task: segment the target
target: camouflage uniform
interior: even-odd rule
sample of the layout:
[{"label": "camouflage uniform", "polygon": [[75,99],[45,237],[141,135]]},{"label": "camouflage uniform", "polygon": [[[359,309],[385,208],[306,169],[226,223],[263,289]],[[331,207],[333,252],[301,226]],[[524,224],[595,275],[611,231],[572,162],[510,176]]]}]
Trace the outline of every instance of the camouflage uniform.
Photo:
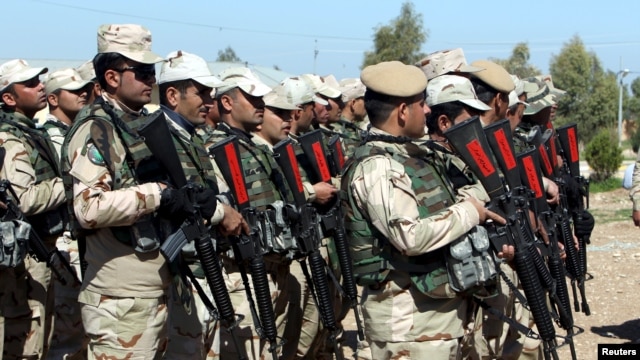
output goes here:
[{"label": "camouflage uniform", "polygon": [[90,338],[89,359],[108,357],[116,359],[132,358],[149,359],[159,358],[165,349],[167,341],[167,288],[170,281],[170,273],[165,259],[158,250],[136,251],[133,246],[140,247],[143,238],[158,242],[168,235],[170,228],[168,222],[156,217],[153,213],[159,208],[161,191],[156,179],[163,175],[157,163],[149,160],[150,152],[135,132],[145,119],[144,112],[126,112],[105,93],[96,102],[84,108],[78,115],[63,144],[61,160],[68,192],[68,205],[74,210],[76,224],[85,228],[87,269],[79,299],[85,329]]},{"label": "camouflage uniform", "polygon": [[[220,354],[219,337],[214,338],[215,332],[218,325],[198,293],[194,285],[187,281],[187,285],[190,295],[185,298],[188,304],[183,304],[180,286],[187,280],[183,278],[175,280],[171,292],[172,301],[169,316],[169,342],[164,358],[171,359],[189,358],[210,359],[218,359]],[[177,152],[188,181],[211,188],[216,187],[214,170],[210,159],[199,137],[191,134],[172,119],[181,116],[161,105],[165,113]],[[213,296],[206,280],[199,260],[196,255],[194,246],[191,242],[182,251],[183,259],[192,271],[196,279],[208,298],[213,301]],[[224,215],[222,206],[218,205],[212,219],[208,219],[214,225],[219,223]]]},{"label": "camouflage uniform", "polygon": [[[87,338],[83,328],[79,304],[77,300],[80,290],[80,284],[63,284],[56,278],[54,282],[55,298],[54,318],[55,318],[50,349],[48,355],[49,360],[62,358],[66,355],[84,357],[83,353],[86,349]],[[77,241],[69,231],[65,231],[56,241],[56,247],[63,254],[75,271],[76,276],[81,279],[80,258]],[[60,158],[61,147],[69,127],[51,114],[47,114],[43,128],[48,134],[55,149],[58,163]]]},{"label": "camouflage uniform", "polygon": [[[53,247],[57,238],[66,227],[66,209],[64,205],[64,190],[53,148],[46,134],[35,128],[35,122],[21,114],[0,112],[0,144],[6,151],[4,165],[0,172],[0,177],[10,181],[20,201],[20,208],[39,235],[47,247]],[[51,272],[44,262],[37,262],[32,256],[27,255],[24,264],[13,269],[8,275],[4,296],[2,313],[4,317],[5,327],[4,358],[40,358],[46,356],[50,340],[53,311],[53,285],[51,281]]]},{"label": "camouflage uniform", "polygon": [[[267,210],[267,206],[278,200],[286,201],[287,193],[282,193],[286,188],[282,176],[276,175],[277,165],[272,158],[272,153],[265,143],[258,144],[259,136],[252,136],[237,129],[229,127],[226,123],[220,123],[209,142],[214,144],[232,135],[236,135],[239,141],[240,159],[245,172],[246,183],[251,205],[259,211]],[[251,315],[250,304],[246,294],[239,267],[230,253],[222,253],[221,257],[226,275],[226,285],[229,292],[234,309],[236,313],[246,315],[235,331],[251,360],[270,356],[266,342],[258,337]],[[290,261],[280,254],[271,253],[264,256],[267,273],[269,274],[269,288],[273,305],[278,339],[282,338],[286,327],[289,298],[289,286],[290,278],[289,269]],[[225,331],[220,331],[221,358],[237,359],[238,355],[229,334]],[[217,178],[223,178],[216,166]],[[250,288],[253,294],[253,284],[250,280]],[[275,236],[279,238],[282,233]],[[252,274],[247,274],[250,279]]]},{"label": "camouflage uniform", "polygon": [[[477,212],[471,203],[454,201],[471,195],[485,202],[489,198],[481,187],[462,187],[455,195],[450,187],[441,177],[445,172],[443,165],[435,159],[432,153],[411,143],[400,144],[379,140],[358,147],[342,179],[342,189],[347,195],[343,204],[346,214],[346,227],[352,254],[356,279],[363,287],[362,304],[366,335],[374,359],[402,358],[455,358],[459,351],[459,343],[463,336],[467,317],[468,299],[453,292],[449,287],[441,249],[470,230],[479,220]],[[372,135],[389,135],[378,129],[371,128]]]},{"label": "camouflage uniform", "polygon": [[632,211],[636,211],[640,210],[640,151],[638,155],[633,173],[632,180],[632,185],[629,194],[630,199],[633,203]]}]

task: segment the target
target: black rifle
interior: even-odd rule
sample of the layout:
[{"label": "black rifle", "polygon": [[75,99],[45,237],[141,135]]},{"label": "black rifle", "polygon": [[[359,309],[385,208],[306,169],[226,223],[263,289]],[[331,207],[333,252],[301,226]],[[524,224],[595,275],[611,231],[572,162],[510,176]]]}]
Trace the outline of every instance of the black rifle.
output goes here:
[{"label": "black rifle", "polygon": [[[559,169],[560,174],[566,174],[569,179],[574,181],[571,185],[576,186],[572,191],[574,195],[570,202],[567,197],[567,210],[573,218],[574,225],[583,222],[582,216],[589,207],[589,180],[580,174],[577,124],[569,124],[556,129],[557,134],[557,138],[560,144],[560,153],[563,159],[563,166]],[[591,278],[587,271],[587,246],[590,242],[590,235],[577,236],[579,244],[579,251],[577,251],[577,264],[572,268],[568,268],[568,273],[572,280],[572,284],[574,295],[574,306],[576,311],[580,311],[575,288],[577,284],[582,300],[582,310],[586,315],[590,315],[590,309],[586,299],[585,281]]]},{"label": "black rifle", "polygon": [[[555,330],[548,311],[537,265],[531,265],[543,259],[536,259],[535,253],[540,256],[533,242],[534,236],[529,222],[528,207],[528,189],[522,186],[508,123],[500,122],[487,129],[487,136],[483,131],[479,118],[477,116],[453,126],[445,131],[444,135],[456,151],[478,177],[491,199],[488,208],[497,213],[506,219],[506,225],[494,225],[488,227],[490,238],[502,238],[515,247],[514,261],[516,272],[520,280],[541,339],[543,343],[545,359],[558,359]],[[491,156],[492,152],[488,138],[494,143],[493,155],[499,159],[505,179],[510,186],[508,190],[504,187],[496,164]],[[532,332],[526,336],[535,337]]]},{"label": "black rifle", "polygon": [[319,219],[315,209],[311,204],[307,203],[292,140],[286,139],[276,144],[273,148],[275,159],[283,173],[293,195],[295,208],[288,212],[290,226],[298,244],[300,255],[305,256],[309,259],[309,263],[311,270],[311,281],[309,281],[309,274],[304,257],[301,261],[302,268],[321,316],[323,326],[331,332],[330,338],[337,359],[343,359],[342,350],[338,347],[337,338],[340,329],[338,328],[328,285],[328,278],[325,269],[326,264],[319,250],[321,240],[318,231]]},{"label": "black rifle", "polygon": [[[30,229],[28,246],[30,253],[40,262],[44,262],[50,268],[57,278],[63,285],[75,283],[81,283],[77,275],[67,260],[55,246],[50,250],[38,235],[33,228]],[[4,202],[7,207],[1,219],[3,221],[20,220],[28,223],[28,220],[19,207],[19,200],[9,181],[3,178],[0,182],[0,201]],[[0,167],[3,166],[4,158],[6,154],[6,150],[0,147],[0,159],[2,159],[2,163],[0,163]],[[65,276],[60,272],[60,268],[64,269]]]},{"label": "black rifle", "polygon": [[[231,190],[233,204],[243,216],[249,227],[250,231],[248,235],[243,234],[233,241],[232,246],[235,258],[240,270],[252,314],[254,325],[259,336],[269,342],[269,350],[272,354],[273,359],[277,359],[277,350],[285,341],[278,342],[274,311],[269,290],[269,282],[265,263],[263,258],[264,252],[263,237],[259,219],[262,215],[255,207],[251,206],[246,184],[244,169],[241,162],[237,136],[230,136],[225,139],[211,146],[208,150],[218,166],[224,178]],[[259,315],[256,311],[256,306],[254,302],[245,265],[249,268],[252,275],[252,282],[257,304]]]},{"label": "black rifle", "polygon": [[180,250],[189,242],[193,241],[206,279],[211,291],[217,310],[212,305],[204,292],[198,289],[199,285],[192,279],[193,283],[202,299],[214,318],[219,319],[230,334],[240,357],[245,359],[234,330],[243,318],[243,316],[235,314],[225,283],[219,259],[214,247],[209,230],[194,200],[195,193],[198,189],[197,185],[188,182],[183,169],[169,129],[163,113],[160,112],[158,116],[150,120],[137,130],[144,138],[147,146],[156,159],[160,162],[167,172],[174,186],[178,188],[186,187],[190,189],[189,193],[193,211],[184,221],[176,232],[170,235],[162,244],[160,251],[167,258],[169,262],[173,262],[180,254]]},{"label": "black rifle", "polygon": [[[353,265],[344,227],[344,217],[342,212],[340,196],[336,194],[333,201],[327,206],[318,208],[323,230],[333,236],[342,275],[342,284],[343,290],[350,302],[350,306],[353,310],[357,328],[357,336],[360,341],[364,341],[364,332],[358,310],[357,289],[353,272]],[[313,183],[320,182],[330,182],[332,177],[340,176],[344,163],[344,158],[339,136],[335,135],[329,141],[329,157],[323,143],[323,133],[319,130],[315,130],[299,137],[298,140],[311,166],[310,176]]]}]

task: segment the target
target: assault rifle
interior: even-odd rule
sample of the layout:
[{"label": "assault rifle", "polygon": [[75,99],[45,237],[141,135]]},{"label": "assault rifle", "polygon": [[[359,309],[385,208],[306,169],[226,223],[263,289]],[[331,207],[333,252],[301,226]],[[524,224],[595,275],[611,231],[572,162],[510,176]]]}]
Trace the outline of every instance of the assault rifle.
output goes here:
[{"label": "assault rifle", "polygon": [[[344,217],[342,212],[340,196],[336,194],[333,201],[327,206],[318,209],[320,214],[323,230],[333,236],[342,275],[342,281],[343,289],[350,302],[350,307],[353,309],[356,323],[358,340],[364,341],[364,330],[361,323],[358,310],[357,289],[353,272],[353,264],[347,243],[344,225]],[[331,156],[327,157],[327,153],[323,144],[323,136],[321,130],[314,130],[299,137],[298,140],[311,167],[310,176],[313,183],[320,182],[330,182],[332,177],[336,177],[340,175],[344,162],[344,157],[342,151],[342,146],[337,135],[329,141],[330,148],[329,152]],[[332,161],[327,161],[328,157]]]},{"label": "assault rifle", "polygon": [[[67,260],[55,246],[51,249],[47,247],[33,228],[30,228],[28,246],[31,254],[40,262],[45,262],[57,278],[63,285],[77,283],[81,283],[77,275]],[[9,180],[3,179],[0,182],[0,201],[4,202],[7,208],[2,216],[0,220],[5,221],[18,220],[30,223],[19,207],[19,200]],[[3,166],[6,150],[0,147],[0,158],[2,161],[0,167]]]},{"label": "assault rifle", "polygon": [[318,232],[319,219],[315,209],[311,204],[307,203],[292,140],[286,139],[276,144],[273,148],[275,159],[283,173],[294,199],[294,208],[288,210],[289,223],[297,242],[300,255],[308,257],[311,270],[311,280],[304,257],[300,262],[307,281],[310,286],[311,292],[319,311],[323,326],[331,332],[330,338],[337,358],[339,360],[343,359],[343,354],[337,343],[337,336],[340,330],[337,325],[328,284],[328,278],[325,269],[325,262],[319,250],[321,240]]},{"label": "assault rifle", "polygon": [[[255,207],[251,206],[246,183],[244,170],[241,161],[237,136],[230,136],[225,139],[209,147],[208,151],[215,161],[230,188],[233,202],[238,211],[242,214],[250,229],[250,233],[246,235],[243,234],[233,241],[232,246],[235,258],[240,270],[252,314],[254,325],[259,336],[269,342],[269,350],[272,354],[274,360],[278,358],[277,353],[277,348],[284,344],[284,340],[278,342],[274,311],[272,303],[266,266],[263,258],[264,252],[263,236],[259,219],[262,215]],[[258,312],[252,295],[247,272],[245,266],[249,268],[252,275],[252,283],[257,302]]]},{"label": "assault rifle", "polygon": [[[188,192],[193,209],[192,213],[184,220],[179,229],[168,237],[159,249],[169,262],[173,262],[180,254],[181,249],[189,242],[193,241],[206,279],[212,293],[216,306],[215,309],[195,279],[191,279],[199,294],[214,318],[218,319],[231,335],[235,346],[241,359],[246,359],[241,351],[237,337],[233,331],[242,320],[244,316],[235,314],[224,279],[218,256],[214,247],[208,227],[205,223],[194,198],[199,189],[196,184],[188,182],[183,169],[169,129],[163,113],[159,113],[160,115],[150,120],[138,129],[138,133],[144,137],[146,145],[166,170],[173,184],[178,188],[186,187],[191,190]],[[181,271],[189,273],[185,264]]]},{"label": "assault rifle", "polygon": [[[547,263],[550,273],[555,281],[556,287],[554,293],[549,292],[550,302],[558,315],[557,324],[568,332],[565,341],[570,347],[572,359],[576,359],[575,347],[573,336],[585,331],[574,325],[568,289],[565,279],[566,275],[560,253],[556,229],[556,212],[552,211],[547,203],[543,188],[541,169],[541,162],[545,166],[552,164],[544,147],[541,143],[537,148],[533,147],[526,151],[517,155],[523,182],[532,190],[534,207],[539,218],[549,238],[549,255]],[[564,246],[573,246],[572,242]],[[574,334],[574,328],[579,330]]]},{"label": "assault rifle", "polygon": [[[569,124],[556,129],[561,151],[560,153],[563,159],[563,165],[560,169],[560,175],[565,174],[573,181],[570,186],[575,186],[571,192],[573,195],[567,197],[567,203],[568,211],[573,218],[575,228],[577,224],[581,224],[584,220],[585,214],[590,216],[586,211],[589,207],[589,180],[580,174],[577,124]],[[580,312],[575,289],[577,283],[582,299],[582,310],[586,315],[590,315],[590,310],[585,295],[585,281],[591,278],[587,271],[587,245],[590,244],[590,235],[582,234],[577,234],[579,246],[577,261],[573,269],[567,268],[572,281],[572,285],[574,294],[574,307]]]},{"label": "assault rifle", "polygon": [[[539,274],[539,262],[545,267],[544,262],[533,242],[534,236],[529,222],[528,205],[528,190],[522,185],[513,146],[509,124],[504,122],[496,123],[486,129],[486,135],[477,116],[446,129],[444,134],[451,145],[477,176],[491,198],[488,208],[505,218],[507,224],[487,226],[491,238],[501,238],[515,247],[514,263],[517,274],[522,284],[528,304],[539,332],[539,337],[542,339],[545,359],[558,359],[555,330],[548,311],[540,279],[546,274]],[[497,157],[509,189],[505,188],[492,155],[493,148],[493,155]],[[538,338],[530,329],[526,336]],[[553,282],[552,279],[543,279],[544,283]],[[495,250],[501,251],[501,247]]]}]

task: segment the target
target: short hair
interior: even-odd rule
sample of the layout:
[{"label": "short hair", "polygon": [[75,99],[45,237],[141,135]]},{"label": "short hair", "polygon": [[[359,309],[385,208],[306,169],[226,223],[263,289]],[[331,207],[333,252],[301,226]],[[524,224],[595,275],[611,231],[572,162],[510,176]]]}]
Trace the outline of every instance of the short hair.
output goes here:
[{"label": "short hair", "polygon": [[106,71],[111,69],[118,70],[126,64],[127,58],[119,53],[109,52],[111,53],[99,53],[94,57],[93,62],[97,80],[100,85],[102,89],[107,89],[107,84],[104,75]]},{"label": "short hair", "polygon": [[158,85],[159,89],[159,100],[160,104],[167,105],[166,91],[169,87],[173,87],[177,89],[180,93],[183,98],[186,94],[187,89],[193,85],[193,81],[190,79],[183,80],[179,80],[170,82],[163,83]]},{"label": "short hair", "polygon": [[410,97],[399,97],[382,94],[370,89],[367,89],[364,96],[365,104],[365,109],[369,117],[370,123],[375,126],[379,125],[387,119],[396,106],[402,103],[410,103],[415,101],[420,98],[426,98],[426,89],[420,93]]},{"label": "short hair", "polygon": [[471,77],[471,81],[473,85],[474,89],[479,100],[488,105],[494,97],[498,94],[498,91],[483,81],[475,77]]},{"label": "short hair", "polygon": [[457,117],[467,108],[466,105],[459,101],[452,101],[430,106],[431,112],[426,119],[426,125],[428,130],[428,134],[432,134],[436,133],[439,129],[438,124],[438,118],[442,115],[447,116],[453,124],[453,120]]},{"label": "short hair", "polygon": [[517,102],[517,103],[508,107],[507,112],[510,114],[516,114],[518,108],[521,103],[519,102]]}]

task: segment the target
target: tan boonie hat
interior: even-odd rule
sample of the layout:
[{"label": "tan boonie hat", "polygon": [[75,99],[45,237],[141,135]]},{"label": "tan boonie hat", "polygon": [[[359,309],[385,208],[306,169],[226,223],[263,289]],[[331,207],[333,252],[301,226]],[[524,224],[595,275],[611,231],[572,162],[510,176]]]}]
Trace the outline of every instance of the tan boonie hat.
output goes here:
[{"label": "tan boonie hat", "polygon": [[94,67],[93,62],[94,61],[90,60],[77,67],[76,70],[84,80],[88,80],[92,81],[96,79],[96,75]]},{"label": "tan boonie hat", "polygon": [[265,95],[263,99],[265,106],[287,110],[298,110],[299,108],[296,104],[292,103],[290,98],[287,96],[287,92],[285,88],[281,83],[272,89],[272,91]]},{"label": "tan boonie hat", "polygon": [[59,89],[72,91],[80,89],[93,82],[92,81],[83,79],[79,73],[74,68],[66,68],[58,70],[52,72],[47,75],[44,81],[46,94],[48,95]]},{"label": "tan boonie hat", "polygon": [[328,102],[315,94],[311,87],[303,80],[297,77],[291,77],[283,80],[280,85],[282,85],[284,89],[287,98],[289,102],[298,106],[304,104],[308,103],[315,102],[324,106],[328,105]]},{"label": "tan boonie hat", "polygon": [[534,77],[530,77],[523,80],[532,84],[535,86],[535,90],[531,92],[527,93],[527,101],[529,105],[524,111],[524,115],[532,115],[537,113],[544,108],[552,106],[555,102],[553,96],[550,92],[550,90],[546,83],[543,81]]},{"label": "tan boonie hat", "polygon": [[98,27],[98,53],[117,53],[137,62],[144,64],[154,64],[163,61],[164,59],[151,51],[151,45],[152,41],[151,32],[144,27],[136,24],[105,24]]},{"label": "tan boonie hat", "polygon": [[423,71],[419,68],[413,65],[406,65],[399,61],[388,61],[365,67],[361,73],[360,79],[367,88],[378,93],[398,97],[409,97],[419,94],[425,90],[427,86],[427,78]]},{"label": "tan boonie hat", "polygon": [[463,52],[464,51],[460,48],[444,50],[434,52],[428,55],[417,63],[416,66],[420,67],[425,73],[428,80],[430,80],[438,76],[439,76],[454,72],[465,73],[471,73],[483,70],[483,68],[474,66],[468,65]]},{"label": "tan boonie hat", "polygon": [[340,90],[327,84],[325,80],[319,76],[314,74],[303,74],[299,77],[307,82],[311,87],[314,92],[322,95],[332,99],[341,96]]},{"label": "tan boonie hat", "polygon": [[537,76],[535,77],[545,82],[549,88],[550,92],[553,96],[554,97],[554,101],[559,101],[565,94],[566,96],[566,91],[559,89],[555,87],[552,78],[553,77],[549,74],[545,75]]},{"label": "tan boonie hat", "polygon": [[21,59],[15,59],[6,62],[0,65],[0,91],[4,91],[10,84],[26,81],[45,73],[49,70],[45,67],[35,68],[30,67],[26,61]]},{"label": "tan boonie hat", "polygon": [[165,62],[163,62],[158,79],[158,84],[191,79],[206,87],[215,88],[225,84],[212,74],[205,60],[199,56],[183,51],[178,50],[168,54]]},{"label": "tan boonie hat", "polygon": [[491,108],[479,100],[469,79],[462,76],[452,75],[442,75],[430,80],[427,86],[427,105],[432,106],[450,102],[459,101],[475,109],[483,111],[491,110]]},{"label": "tan boonie hat", "polygon": [[484,70],[472,73],[471,76],[479,79],[491,87],[499,92],[508,94],[510,92],[515,89],[515,85],[509,73],[501,66],[493,62],[486,60],[479,60],[474,62],[470,65],[483,68]]},{"label": "tan boonie hat", "polygon": [[218,87],[217,94],[222,94],[237,87],[246,93],[253,96],[260,97],[265,95],[271,91],[271,88],[262,82],[249,68],[243,67],[232,67],[221,72],[218,76],[224,83],[222,86]]},{"label": "tan boonie hat", "polygon": [[345,78],[340,81],[340,90],[342,93],[342,99],[345,103],[354,99],[358,99],[359,98],[364,97],[365,92],[366,88],[360,79],[356,78]]}]

